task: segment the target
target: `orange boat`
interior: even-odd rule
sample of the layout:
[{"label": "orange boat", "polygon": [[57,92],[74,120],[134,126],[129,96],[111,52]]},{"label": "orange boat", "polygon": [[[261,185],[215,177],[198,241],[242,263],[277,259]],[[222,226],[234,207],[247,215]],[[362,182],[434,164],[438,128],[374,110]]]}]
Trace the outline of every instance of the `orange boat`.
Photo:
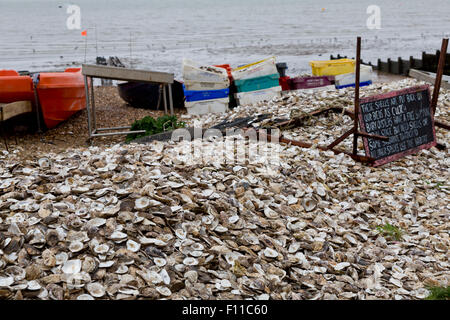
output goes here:
[{"label": "orange boat", "polygon": [[33,85],[31,77],[27,76],[20,76],[19,73],[13,70],[0,70],[0,103],[10,103],[18,101],[34,101],[34,96]]},{"label": "orange boat", "polygon": [[[86,105],[84,79],[81,73],[81,68],[70,68],[62,72],[43,72],[38,74],[37,79],[38,79],[36,89],[40,107],[41,113],[47,128],[52,128],[61,122],[69,118],[78,111],[85,109]],[[33,85],[33,79],[29,76],[20,76],[16,71],[10,70],[2,70],[0,73],[0,103],[9,103],[22,100],[35,101]]]},{"label": "orange boat", "polygon": [[81,68],[70,68],[61,73],[40,73],[37,87],[37,91],[44,121],[47,127],[48,128],[52,128],[61,122],[68,119],[74,114],[86,108],[84,79],[81,73]]}]

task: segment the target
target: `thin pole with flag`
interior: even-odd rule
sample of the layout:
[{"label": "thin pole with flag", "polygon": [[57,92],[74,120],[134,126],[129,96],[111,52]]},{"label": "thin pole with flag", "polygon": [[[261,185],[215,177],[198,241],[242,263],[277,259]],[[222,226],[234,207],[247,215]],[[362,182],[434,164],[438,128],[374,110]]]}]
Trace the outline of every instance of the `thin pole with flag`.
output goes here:
[{"label": "thin pole with flag", "polygon": [[85,52],[84,63],[86,63],[87,46],[87,30],[85,30],[81,32],[81,35],[85,37]]}]

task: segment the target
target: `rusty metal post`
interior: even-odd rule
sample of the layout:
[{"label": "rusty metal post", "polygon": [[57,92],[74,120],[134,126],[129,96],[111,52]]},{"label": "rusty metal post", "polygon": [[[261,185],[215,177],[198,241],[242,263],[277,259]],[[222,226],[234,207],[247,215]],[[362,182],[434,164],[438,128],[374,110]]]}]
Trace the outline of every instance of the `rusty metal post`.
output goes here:
[{"label": "rusty metal post", "polygon": [[360,100],[359,100],[360,78],[360,64],[361,42],[361,37],[357,37],[357,49],[356,60],[355,83],[355,88],[354,111],[354,115],[355,113],[354,122],[354,126],[353,131],[354,129],[353,142],[353,154],[356,155],[357,153],[358,133],[357,135],[358,130],[359,112],[359,104]]},{"label": "rusty metal post", "polygon": [[442,47],[440,53],[439,61],[437,70],[433,94],[431,105],[433,113],[433,117],[434,115],[436,110],[438,98],[440,90],[441,82],[444,69],[445,65],[446,54],[448,46],[448,39],[443,39],[442,43]]}]

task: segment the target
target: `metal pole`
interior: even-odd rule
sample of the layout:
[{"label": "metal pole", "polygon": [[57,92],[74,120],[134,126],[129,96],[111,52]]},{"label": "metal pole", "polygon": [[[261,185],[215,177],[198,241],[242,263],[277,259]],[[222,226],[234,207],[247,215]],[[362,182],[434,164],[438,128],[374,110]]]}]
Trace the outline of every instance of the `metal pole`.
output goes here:
[{"label": "metal pole", "polygon": [[432,106],[433,116],[434,116],[436,110],[438,98],[440,90],[442,77],[445,65],[446,54],[448,45],[448,39],[443,39],[440,54],[437,72],[436,71],[436,76],[433,95],[432,99],[431,108]]},{"label": "metal pole", "polygon": [[163,92],[164,106],[165,114],[168,114],[167,104],[166,91],[166,84],[164,84],[163,87]]},{"label": "metal pole", "polygon": [[94,86],[94,82],[92,78],[91,76],[91,79],[91,96],[92,102],[91,100],[92,108],[92,121],[94,132],[96,132],[97,128],[96,124],[96,120],[95,103]]},{"label": "metal pole", "polygon": [[85,50],[84,63],[86,63],[87,49],[87,34],[85,37]]},{"label": "metal pole", "polygon": [[353,154],[355,155],[357,154],[358,132],[359,110],[359,100],[360,78],[360,63],[361,41],[361,37],[357,37],[357,47],[356,62],[355,81],[355,85],[354,114],[355,112],[354,120],[354,124],[353,147]]},{"label": "metal pole", "polygon": [[169,103],[171,115],[174,115],[173,98],[172,97],[172,84],[168,84],[169,94]]},{"label": "metal pole", "polygon": [[86,105],[88,120],[88,128],[89,138],[93,137],[92,136],[91,131],[91,121],[90,106],[89,91],[88,80],[88,76],[85,75],[84,78],[85,87]]}]

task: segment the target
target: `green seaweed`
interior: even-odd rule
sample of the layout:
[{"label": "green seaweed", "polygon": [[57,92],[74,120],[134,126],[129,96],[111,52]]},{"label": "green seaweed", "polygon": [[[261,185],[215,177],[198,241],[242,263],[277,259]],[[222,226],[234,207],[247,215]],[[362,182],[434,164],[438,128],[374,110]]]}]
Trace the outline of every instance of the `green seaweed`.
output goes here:
[{"label": "green seaweed", "polygon": [[450,286],[446,286],[448,287],[427,287],[427,288],[430,292],[429,296],[424,299],[429,300],[449,300],[450,298]]},{"label": "green seaweed", "polygon": [[386,225],[381,225],[376,227],[376,229],[381,235],[387,239],[392,240],[400,241],[402,238],[402,232],[399,228],[392,225],[388,223],[384,224]]},{"label": "green seaweed", "polygon": [[130,131],[145,130],[145,133],[132,133],[128,134],[126,138],[126,143],[142,137],[156,134],[177,129],[180,128],[184,128],[186,124],[182,121],[178,121],[176,116],[165,115],[160,117],[155,120],[152,116],[147,116],[139,120],[136,120],[131,126]]}]

